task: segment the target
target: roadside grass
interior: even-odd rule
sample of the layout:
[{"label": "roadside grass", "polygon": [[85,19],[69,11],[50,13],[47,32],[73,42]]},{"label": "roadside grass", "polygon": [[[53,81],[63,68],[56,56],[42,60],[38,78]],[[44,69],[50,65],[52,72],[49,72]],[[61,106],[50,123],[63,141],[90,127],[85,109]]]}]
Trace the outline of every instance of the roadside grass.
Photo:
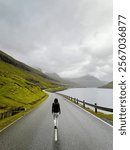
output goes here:
[{"label": "roadside grass", "polygon": [[[106,114],[102,112],[98,111],[97,113],[88,107],[84,108],[85,110],[100,118],[110,124],[113,125],[113,114]],[[83,109],[83,106],[79,106],[82,107]]]},{"label": "roadside grass", "polygon": [[83,104],[82,106],[79,102],[78,104],[75,102],[71,100],[65,96],[61,94],[60,95],[64,97],[66,98],[64,99],[66,99],[81,107],[85,110],[99,118],[103,120],[111,125],[113,125],[113,114],[106,114],[102,112],[98,111],[97,113],[88,107],[85,107],[84,109]]},{"label": "roadside grass", "polygon": [[56,86],[58,87],[50,88],[46,89],[47,92],[51,92],[54,93],[52,92],[62,91],[66,89],[66,87],[62,86]]},{"label": "roadside grass", "polygon": [[48,98],[48,94],[46,94],[45,97],[40,100],[35,104],[30,107],[31,108],[26,109],[26,111],[23,111],[14,115],[15,116],[11,116],[4,119],[0,120],[0,130],[1,130],[6,127],[10,124],[23,116],[27,115],[29,113],[35,109],[36,108]]}]

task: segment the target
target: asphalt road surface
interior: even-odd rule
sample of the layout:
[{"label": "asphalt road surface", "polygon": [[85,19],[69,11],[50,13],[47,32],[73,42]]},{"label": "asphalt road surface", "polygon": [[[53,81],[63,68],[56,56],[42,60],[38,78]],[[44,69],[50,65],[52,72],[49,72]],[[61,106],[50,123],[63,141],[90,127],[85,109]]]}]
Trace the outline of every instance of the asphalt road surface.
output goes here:
[{"label": "asphalt road surface", "polygon": [[[101,121],[86,112],[80,108],[79,108],[64,98],[58,95],[54,94],[50,94],[49,98],[42,104],[36,109],[15,123],[5,130],[0,133],[0,150],[112,150],[113,148],[113,128]],[[59,117],[58,135],[58,139],[55,143],[54,136],[54,131],[53,118],[51,112],[51,108],[54,98],[58,98],[60,103],[61,109],[61,114]]]}]

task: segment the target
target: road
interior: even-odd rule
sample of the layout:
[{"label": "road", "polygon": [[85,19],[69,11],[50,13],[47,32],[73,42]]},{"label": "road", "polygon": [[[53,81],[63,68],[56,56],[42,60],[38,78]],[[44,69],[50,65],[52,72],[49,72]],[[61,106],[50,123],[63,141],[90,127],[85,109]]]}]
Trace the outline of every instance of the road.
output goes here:
[{"label": "road", "polygon": [[[0,150],[112,150],[113,148],[113,128],[101,121],[91,115],[80,108],[76,106],[64,98],[58,95],[54,94],[50,94],[49,98],[36,109],[15,123],[5,130],[0,133]],[[61,114],[59,118],[58,136],[58,140],[56,143],[54,140],[54,131],[53,120],[51,112],[51,106],[53,101],[56,97],[58,98],[61,106]]]}]

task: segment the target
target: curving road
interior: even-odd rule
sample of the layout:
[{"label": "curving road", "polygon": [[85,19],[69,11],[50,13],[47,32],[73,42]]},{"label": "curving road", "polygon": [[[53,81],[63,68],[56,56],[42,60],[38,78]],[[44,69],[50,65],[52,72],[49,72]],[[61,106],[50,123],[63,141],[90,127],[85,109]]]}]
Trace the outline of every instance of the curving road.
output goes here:
[{"label": "curving road", "polygon": [[[2,132],[0,134],[0,150],[112,150],[113,148],[113,131],[112,127],[109,126],[103,122],[94,117],[80,108],[69,102],[62,97],[58,95],[54,94],[48,94],[50,95],[48,99],[36,109],[18,121]],[[53,119],[51,113],[51,107],[53,100],[56,96],[59,100],[61,107],[61,114],[59,118],[58,136],[58,140],[56,143],[54,140],[54,136]]]}]

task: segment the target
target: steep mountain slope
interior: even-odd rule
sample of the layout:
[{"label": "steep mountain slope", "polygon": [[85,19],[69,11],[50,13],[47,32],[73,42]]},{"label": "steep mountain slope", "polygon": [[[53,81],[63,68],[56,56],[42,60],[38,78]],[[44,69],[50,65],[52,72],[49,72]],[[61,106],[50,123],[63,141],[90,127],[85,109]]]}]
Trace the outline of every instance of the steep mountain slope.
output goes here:
[{"label": "steep mountain slope", "polygon": [[111,88],[112,90],[113,86],[113,81],[112,81],[107,84],[101,87],[102,88]]},{"label": "steep mountain slope", "polygon": [[46,93],[41,90],[45,89],[52,88],[61,86],[60,85],[60,83],[51,79],[46,75],[39,71],[30,67],[23,63],[16,60],[10,56],[5,53],[1,51],[0,52],[0,113],[18,107],[30,108],[39,101],[47,95]]}]

